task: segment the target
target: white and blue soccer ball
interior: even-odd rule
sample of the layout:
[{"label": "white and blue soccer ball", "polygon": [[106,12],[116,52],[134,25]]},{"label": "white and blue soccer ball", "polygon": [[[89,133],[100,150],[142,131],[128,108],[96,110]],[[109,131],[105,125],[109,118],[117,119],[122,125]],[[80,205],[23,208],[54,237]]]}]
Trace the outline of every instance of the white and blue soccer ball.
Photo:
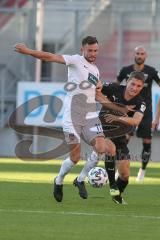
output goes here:
[{"label": "white and blue soccer ball", "polygon": [[92,187],[99,188],[103,187],[106,184],[108,180],[108,176],[106,170],[101,167],[95,167],[91,169],[88,174],[88,181]]}]

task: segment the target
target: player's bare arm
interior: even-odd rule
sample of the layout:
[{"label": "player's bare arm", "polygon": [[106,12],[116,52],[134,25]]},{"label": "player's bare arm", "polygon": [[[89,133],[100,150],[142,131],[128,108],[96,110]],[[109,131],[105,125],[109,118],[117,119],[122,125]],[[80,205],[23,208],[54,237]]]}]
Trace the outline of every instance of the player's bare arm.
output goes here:
[{"label": "player's bare arm", "polygon": [[62,55],[53,54],[48,52],[43,51],[39,51],[28,48],[25,44],[21,43],[19,43],[14,46],[14,50],[19,53],[32,56],[41,60],[45,61],[54,62],[58,63],[65,64],[65,61]]},{"label": "player's bare arm", "polygon": [[119,120],[125,122],[127,124],[134,126],[138,126],[140,123],[142,119],[144,114],[140,112],[135,112],[133,116],[134,117],[122,117],[124,116],[120,117],[119,116]]},{"label": "player's bare arm", "polygon": [[100,91],[96,89],[96,100],[100,103],[105,107],[113,110],[118,111],[124,114],[126,114],[128,112],[128,108],[126,107],[121,106],[112,102]]},{"label": "player's bare arm", "polygon": [[104,118],[106,122],[111,123],[115,121],[122,122],[128,125],[134,126],[138,126],[140,123],[143,117],[143,113],[137,112],[132,116],[134,117],[121,116],[123,117],[119,116],[118,116],[110,114],[106,114],[106,116]]}]

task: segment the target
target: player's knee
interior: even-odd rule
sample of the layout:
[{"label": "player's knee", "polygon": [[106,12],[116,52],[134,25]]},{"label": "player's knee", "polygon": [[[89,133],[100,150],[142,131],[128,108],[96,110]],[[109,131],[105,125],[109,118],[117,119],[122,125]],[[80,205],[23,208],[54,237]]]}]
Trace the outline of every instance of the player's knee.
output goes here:
[{"label": "player's knee", "polygon": [[78,161],[80,160],[80,154],[78,153],[73,153],[75,154],[71,153],[70,156],[71,161],[75,164],[79,162]]},{"label": "player's knee", "polygon": [[105,152],[105,145],[101,146],[103,145],[98,145],[96,148],[97,153],[100,154],[104,154]]},{"label": "player's knee", "polygon": [[98,154],[102,154],[105,153],[106,148],[105,139],[103,138],[99,138],[101,137],[98,138],[94,140],[94,145],[92,141],[92,145],[93,145],[95,150]]},{"label": "player's knee", "polygon": [[150,144],[151,146],[152,139],[148,138],[144,138],[146,139],[143,139],[143,144]]},{"label": "player's knee", "polygon": [[71,161],[75,164],[77,164],[80,159],[80,156],[75,156],[73,157],[72,155]]},{"label": "player's knee", "polygon": [[108,145],[107,145],[105,154],[106,153],[108,155],[112,157],[116,155],[116,147],[113,143]]},{"label": "player's knee", "polygon": [[128,181],[129,179],[129,177],[130,175],[128,171],[124,172],[126,171],[122,172],[121,171],[120,178],[124,181]]},{"label": "player's knee", "polygon": [[112,157],[116,155],[116,147],[114,143],[109,139],[105,139],[105,152],[104,153],[109,156]]}]

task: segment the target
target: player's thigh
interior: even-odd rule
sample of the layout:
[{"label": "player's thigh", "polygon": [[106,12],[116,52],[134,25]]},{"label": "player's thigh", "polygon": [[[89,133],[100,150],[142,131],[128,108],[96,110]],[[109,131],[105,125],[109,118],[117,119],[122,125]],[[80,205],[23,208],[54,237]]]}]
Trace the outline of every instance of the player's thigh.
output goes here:
[{"label": "player's thigh", "polygon": [[115,154],[115,146],[112,142],[112,141],[108,139],[106,141],[104,135],[101,123],[99,119],[100,118],[94,118],[96,119],[92,119],[89,121],[87,123],[83,128],[83,136],[85,141],[94,147],[94,150],[99,153],[105,153],[109,155],[114,156]]},{"label": "player's thigh", "polygon": [[[98,140],[95,142],[100,142],[99,138],[100,139],[101,139],[101,142],[103,142],[104,135],[101,123],[98,117],[93,119],[90,119],[90,121],[87,120],[85,126],[82,127],[82,135],[85,142],[91,145],[93,145],[94,140],[97,138]],[[98,137],[102,137],[100,138]]]},{"label": "player's thigh", "polygon": [[76,144],[80,143],[80,139],[81,131],[82,127],[79,125],[74,125],[70,122],[66,123],[63,126],[63,131],[67,144]]},{"label": "player's thigh", "polygon": [[106,154],[110,156],[115,156],[116,149],[114,144],[111,140],[107,139],[107,141],[102,135],[102,137],[100,136],[95,138],[91,141],[91,144],[96,152],[100,153],[101,154],[105,153]]}]

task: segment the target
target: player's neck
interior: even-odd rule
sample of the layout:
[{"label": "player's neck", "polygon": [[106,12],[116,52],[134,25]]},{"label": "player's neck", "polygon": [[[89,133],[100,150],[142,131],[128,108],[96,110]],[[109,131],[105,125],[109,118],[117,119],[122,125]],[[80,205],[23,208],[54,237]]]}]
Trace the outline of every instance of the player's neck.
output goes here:
[{"label": "player's neck", "polygon": [[135,63],[134,66],[134,70],[137,71],[142,71],[144,68],[144,64],[141,64],[139,65]]}]

